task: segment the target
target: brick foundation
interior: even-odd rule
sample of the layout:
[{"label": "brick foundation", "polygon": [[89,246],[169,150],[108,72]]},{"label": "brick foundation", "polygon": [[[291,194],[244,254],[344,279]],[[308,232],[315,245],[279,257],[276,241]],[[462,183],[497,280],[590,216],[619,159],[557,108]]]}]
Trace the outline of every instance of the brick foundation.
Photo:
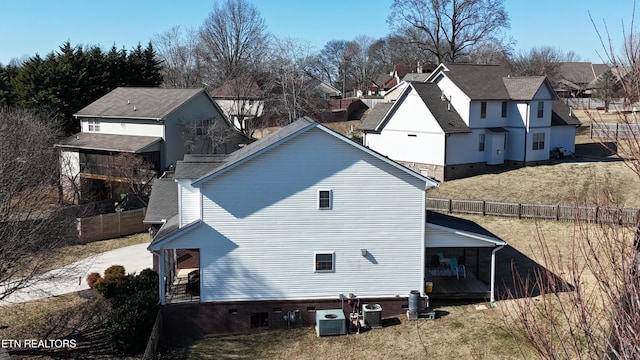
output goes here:
[{"label": "brick foundation", "polygon": [[[269,301],[234,302],[198,303],[182,303],[165,305],[161,307],[163,323],[163,337],[170,338],[184,336],[197,337],[208,334],[248,332],[254,330],[288,328],[288,323],[284,318],[288,311],[299,310],[296,321],[291,324],[292,327],[314,326],[316,310],[335,309],[341,309],[341,300],[337,298],[333,300]],[[368,303],[376,303],[382,306],[382,317],[405,316],[408,306],[408,297],[398,297],[396,298],[360,298],[360,305]],[[345,299],[343,310],[347,318],[351,309]]]}]

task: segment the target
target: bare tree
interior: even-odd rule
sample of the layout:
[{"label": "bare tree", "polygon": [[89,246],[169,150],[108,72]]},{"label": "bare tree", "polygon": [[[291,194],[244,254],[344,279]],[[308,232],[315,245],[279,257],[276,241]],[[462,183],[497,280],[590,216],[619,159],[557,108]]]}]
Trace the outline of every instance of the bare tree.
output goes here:
[{"label": "bare tree", "polygon": [[[597,184],[603,191],[594,196],[598,209],[600,221],[596,223],[580,222],[580,214],[586,209],[576,206],[576,228],[571,252],[558,257],[557,250],[544,241],[544,234],[540,234],[537,246],[543,249],[541,269],[533,274],[521,274],[513,289],[523,289],[520,293],[512,294],[516,299],[503,307],[513,334],[524,338],[544,359],[640,359],[640,261],[640,223],[630,227],[620,225],[621,209],[617,200],[606,184]],[[636,131],[638,123],[634,114],[620,112],[617,127],[627,130],[628,138],[618,140],[615,145],[620,158],[636,175],[640,177],[640,137]],[[640,71],[636,65],[629,69],[633,76],[621,78],[621,89],[627,98],[638,98],[638,88],[632,83]],[[618,65],[624,56],[638,54],[636,42],[628,41],[620,59],[612,54],[613,44],[601,40],[610,62]],[[597,113],[588,113],[592,124],[599,121]],[[564,277],[564,282],[558,283],[554,274]],[[630,59],[624,59],[624,63],[631,63]]]},{"label": "bare tree", "polygon": [[153,45],[162,63],[163,86],[171,88],[186,88],[201,87],[203,84],[202,72],[203,74],[202,62],[197,51],[198,36],[195,30],[189,29],[184,29],[179,26],[176,26],[163,33],[155,35],[153,39]]},{"label": "bare tree", "polygon": [[204,119],[193,122],[181,120],[178,124],[185,148],[186,152],[192,154],[227,154],[238,148],[234,145],[243,141],[239,141],[240,134],[236,131],[223,119],[216,117],[214,118]]},{"label": "bare tree", "polygon": [[61,130],[53,117],[31,111],[5,108],[0,108],[0,186],[0,252],[0,300],[23,288],[32,282],[37,275],[43,272],[49,262],[50,253],[67,240],[64,231],[71,226],[64,219],[57,216],[58,205],[58,193],[57,186],[59,179],[57,152],[53,146]]},{"label": "bare tree", "polygon": [[263,119],[271,125],[285,125],[303,116],[311,116],[320,121],[328,109],[328,103],[326,97],[318,91],[319,80],[312,76],[318,68],[313,68],[314,63],[308,60],[312,57],[310,45],[306,42],[291,38],[284,38],[275,40],[273,54],[268,65],[271,70],[268,82],[264,84],[266,92]]},{"label": "bare tree", "polygon": [[349,42],[344,40],[332,40],[327,42],[321,51],[317,54],[313,63],[317,78],[328,81],[332,85],[340,89],[344,95],[346,89],[352,85],[347,83],[347,75],[350,71],[351,64],[349,52]]},{"label": "bare tree", "polygon": [[449,62],[458,62],[471,53],[475,46],[484,41],[498,39],[501,31],[509,27],[509,19],[502,0],[394,0],[391,6],[392,13],[387,21],[398,31],[404,34],[412,42],[434,55],[438,63]]},{"label": "bare tree", "polygon": [[514,74],[528,76],[536,76],[545,75],[555,80],[558,76],[558,72],[561,62],[568,61],[569,58],[575,58],[574,54],[568,55],[564,54],[562,50],[550,46],[532,47],[529,51],[522,51],[510,60],[509,64]]},{"label": "bare tree", "polygon": [[246,0],[227,0],[223,3],[215,3],[212,11],[206,19],[199,32],[200,44],[200,54],[210,70],[209,78],[211,86],[217,86],[228,80],[249,74],[256,69],[268,50],[269,38],[265,22],[257,8]]},{"label": "bare tree", "polygon": [[141,195],[147,195],[150,188],[151,182],[157,175],[153,169],[153,165],[148,163],[141,157],[132,153],[119,153],[111,157],[107,165],[109,175],[111,179],[110,183],[112,194],[120,194],[133,193]]}]

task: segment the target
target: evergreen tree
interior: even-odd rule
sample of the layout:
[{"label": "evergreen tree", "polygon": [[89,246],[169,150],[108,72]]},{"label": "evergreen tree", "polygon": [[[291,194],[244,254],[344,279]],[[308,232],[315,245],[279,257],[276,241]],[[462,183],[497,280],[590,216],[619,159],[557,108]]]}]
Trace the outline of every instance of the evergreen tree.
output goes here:
[{"label": "evergreen tree", "polygon": [[162,81],[160,61],[158,60],[151,44],[144,50],[140,44],[129,55],[125,49],[118,50],[114,45],[106,55],[98,46],[84,47],[78,45],[74,47],[67,41],[57,51],[51,53],[44,59],[37,55],[29,59],[21,66],[10,71],[0,67],[0,104],[13,104],[25,108],[36,108],[54,113],[63,118],[65,133],[69,134],[79,131],[79,122],[73,118],[73,114],[118,86],[158,86]]},{"label": "evergreen tree", "polygon": [[593,91],[592,96],[599,99],[603,101],[605,105],[605,111],[608,112],[611,101],[617,96],[619,92],[619,88],[617,84],[617,79],[613,72],[609,69],[601,75],[595,83]]},{"label": "evergreen tree", "polygon": [[0,106],[14,106],[16,101],[15,96],[13,89],[12,80],[16,75],[18,71],[18,67],[13,65],[4,66],[0,63]]}]

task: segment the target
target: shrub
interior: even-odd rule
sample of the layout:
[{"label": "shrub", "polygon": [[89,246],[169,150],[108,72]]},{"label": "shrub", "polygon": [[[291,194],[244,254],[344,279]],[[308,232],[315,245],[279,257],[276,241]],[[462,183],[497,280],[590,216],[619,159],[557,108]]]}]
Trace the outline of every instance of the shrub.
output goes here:
[{"label": "shrub", "polygon": [[124,279],[125,275],[125,268],[121,265],[112,265],[105,270],[104,276],[105,280],[114,280],[120,282]]},{"label": "shrub", "polygon": [[117,289],[115,294],[110,300],[112,308],[106,329],[112,344],[117,351],[128,354],[137,354],[144,351],[157,315],[159,299],[157,290],[158,282],[158,275],[151,270],[145,269],[138,275],[127,275]]},{"label": "shrub", "polygon": [[116,295],[119,287],[123,282],[125,278],[125,270],[123,266],[119,265],[113,265],[105,270],[104,278],[96,283],[94,288],[106,298],[109,299]]},{"label": "shrub", "polygon": [[102,281],[103,279],[99,273],[95,272],[93,272],[88,275],[86,280],[88,285],[91,289],[94,289],[97,284],[98,283]]}]

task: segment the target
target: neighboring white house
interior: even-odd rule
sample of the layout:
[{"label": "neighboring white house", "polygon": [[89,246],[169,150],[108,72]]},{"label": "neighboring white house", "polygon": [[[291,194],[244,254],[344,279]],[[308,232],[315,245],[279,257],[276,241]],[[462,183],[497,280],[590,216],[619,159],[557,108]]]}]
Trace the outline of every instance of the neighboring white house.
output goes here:
[{"label": "neighboring white house", "polygon": [[[506,243],[494,236],[468,227],[456,228],[455,217],[429,224],[425,208],[426,190],[437,183],[307,118],[303,118],[229,155],[222,162],[214,158],[206,174],[202,163],[193,158],[177,164],[175,175],[178,198],[177,213],[163,224],[148,248],[158,256],[161,304],[185,301],[177,295],[178,249],[197,250],[199,258],[198,297],[188,299],[205,306],[200,314],[207,312],[218,319],[217,324],[256,321],[261,324],[269,318],[269,327],[282,322],[282,315],[276,314],[306,307],[303,317],[308,317],[317,307],[340,308],[341,295],[354,294],[360,298],[395,304],[387,311],[399,313],[411,290],[420,290],[424,296],[424,283],[437,274],[427,272],[427,259],[435,255],[437,249],[453,256],[466,256],[469,270],[482,266],[475,260],[482,257],[484,266],[495,257],[495,250]],[[167,213],[152,208],[161,205],[164,194],[154,194],[155,188],[151,194],[150,216],[145,221],[152,224]],[[485,286],[476,296],[493,300],[492,282],[495,274],[485,267]],[[202,318],[198,326],[210,326],[211,319]],[[467,280],[447,277],[448,281],[478,281],[470,276]],[[170,308],[165,315],[184,308],[183,304],[177,308]],[[219,304],[215,309],[206,304]]]},{"label": "neighboring white house", "polygon": [[230,80],[221,85],[221,86],[210,91],[211,96],[238,130],[246,130],[247,126],[247,122],[259,117],[263,114],[264,102],[262,91],[258,84],[249,76],[241,76],[241,77]]},{"label": "neighboring white house", "polygon": [[[66,198],[77,197],[77,192],[92,188],[103,187],[102,183],[110,180],[109,164],[113,162],[113,157],[120,153],[134,154],[150,165],[153,175],[161,174],[163,170],[183,158],[185,153],[206,151],[207,152],[228,153],[238,149],[238,143],[248,142],[233,131],[222,111],[204,89],[176,89],[119,87],[79,111],[74,116],[80,120],[81,132],[62,140],[56,146],[61,150],[61,179]],[[216,129],[224,139],[217,139],[214,146],[207,142],[210,148],[206,149],[200,136],[211,129]]]},{"label": "neighboring white house", "polygon": [[377,104],[360,128],[364,133],[364,145],[369,147],[425,175],[444,180],[485,172],[487,165],[512,164],[526,164],[549,160],[553,149],[561,148],[568,153],[575,152],[575,132],[580,123],[568,107],[560,102],[546,77],[540,76],[511,76],[507,68],[494,65],[451,64],[438,66],[425,82],[410,82],[394,90],[392,102],[385,104]]}]

